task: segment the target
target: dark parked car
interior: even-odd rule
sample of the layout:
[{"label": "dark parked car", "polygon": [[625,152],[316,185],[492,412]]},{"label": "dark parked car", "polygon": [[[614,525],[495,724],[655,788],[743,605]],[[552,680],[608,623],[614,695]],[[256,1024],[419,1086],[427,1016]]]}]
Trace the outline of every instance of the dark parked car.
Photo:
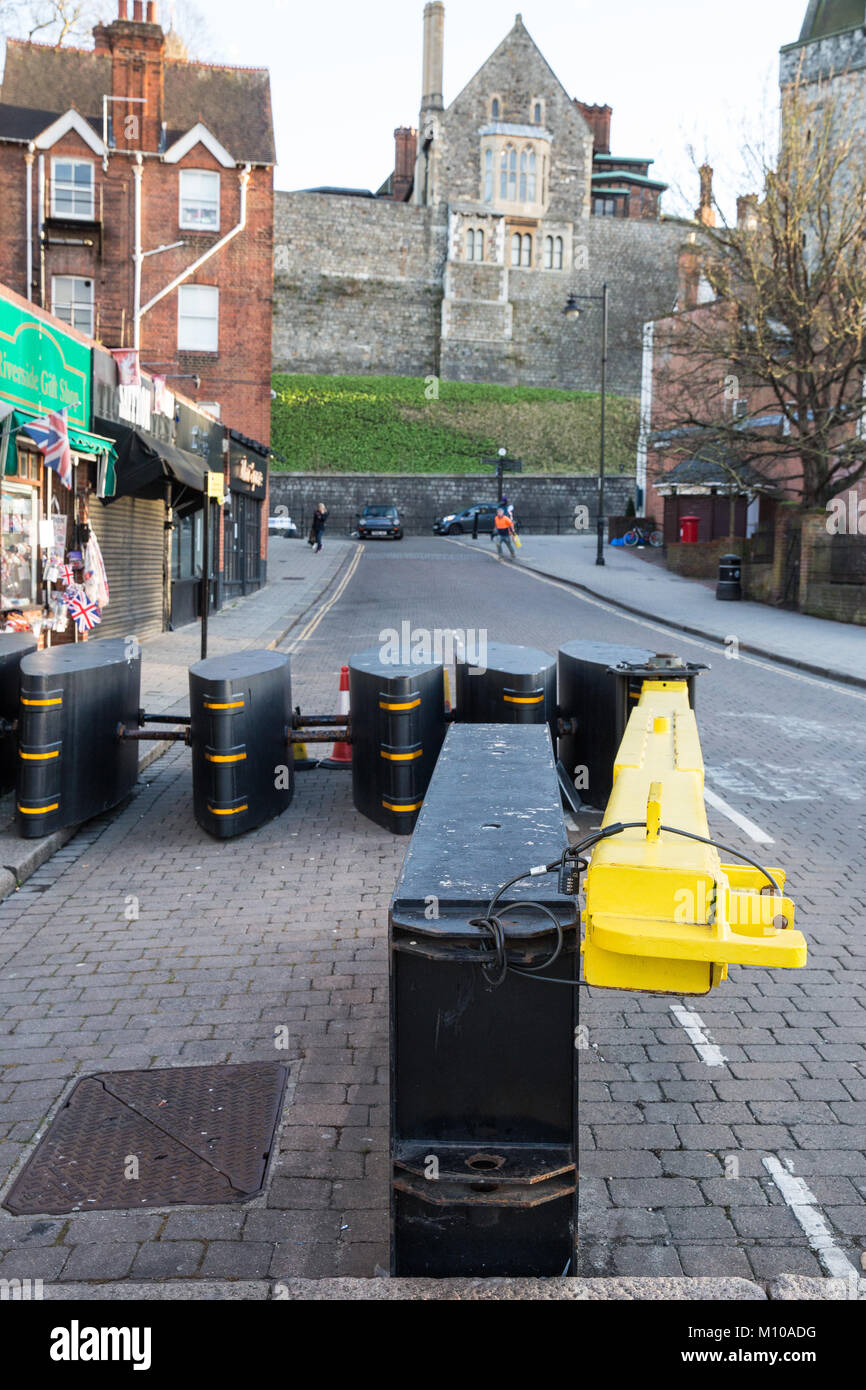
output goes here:
[{"label": "dark parked car", "polygon": [[395,539],[402,539],[404,534],[398,510],[395,506],[377,505],[367,505],[358,518],[358,534],[361,539],[377,537],[389,537]]},{"label": "dark parked car", "polygon": [[433,525],[434,534],[460,535],[466,533],[472,534],[474,529],[474,519],[477,512],[478,519],[478,532],[482,534],[491,534],[494,528],[494,520],[497,509],[495,504],[475,504],[461,511],[436,518]]}]

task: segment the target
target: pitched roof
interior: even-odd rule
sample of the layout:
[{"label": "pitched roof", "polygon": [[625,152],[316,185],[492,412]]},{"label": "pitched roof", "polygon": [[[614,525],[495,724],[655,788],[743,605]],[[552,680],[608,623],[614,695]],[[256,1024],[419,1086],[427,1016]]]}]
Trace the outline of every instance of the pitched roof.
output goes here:
[{"label": "pitched roof", "polygon": [[799,38],[800,43],[806,42],[839,32],[862,27],[866,21],[866,3],[862,0],[810,0]]},{"label": "pitched roof", "polygon": [[706,444],[701,446],[693,457],[683,460],[657,478],[654,486],[659,489],[668,487],[711,486],[727,488],[739,486],[746,491],[751,486],[766,485],[766,479],[749,464],[734,457],[719,445]]},{"label": "pitched roof", "polygon": [[[276,162],[268,71],[165,60],[165,121],[179,135],[201,122],[211,131],[237,161],[269,165]],[[32,108],[37,100],[42,108],[49,93],[53,106],[40,130],[59,114],[73,108],[92,122],[101,118],[103,94],[111,92],[111,57],[84,50],[9,40],[1,93],[3,108]]]}]

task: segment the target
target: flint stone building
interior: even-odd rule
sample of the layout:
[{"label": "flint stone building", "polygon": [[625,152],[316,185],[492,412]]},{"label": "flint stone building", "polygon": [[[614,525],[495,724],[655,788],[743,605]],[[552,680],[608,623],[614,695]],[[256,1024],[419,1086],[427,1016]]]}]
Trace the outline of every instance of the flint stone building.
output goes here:
[{"label": "flint stone building", "polygon": [[433,2],[424,11],[423,89],[418,130],[401,126],[395,133],[395,169],[378,192],[324,188],[275,195],[274,367],[278,371],[338,374],[390,374],[563,388],[598,389],[601,309],[591,302],[577,327],[562,316],[568,294],[598,296],[606,279],[611,291],[609,384],[613,391],[637,396],[640,386],[642,325],[672,311],[677,300],[679,256],[695,225],[659,216],[659,199],[666,186],[651,176],[649,157],[618,157],[610,153],[611,108],[579,103],[567,93],[532,39],[520,15],[501,44],[449,106],[442,101],[444,6]]}]

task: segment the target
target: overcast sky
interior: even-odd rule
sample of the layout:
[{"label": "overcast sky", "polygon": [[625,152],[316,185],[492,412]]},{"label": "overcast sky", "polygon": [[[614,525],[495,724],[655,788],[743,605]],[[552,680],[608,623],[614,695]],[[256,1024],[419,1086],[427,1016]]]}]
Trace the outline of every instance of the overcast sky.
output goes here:
[{"label": "overcast sky", "polygon": [[[797,39],[807,0],[654,0],[522,0],[524,23],[571,96],[613,105],[613,152],[656,157],[656,174],[675,185],[685,184],[689,210],[697,204],[697,189],[685,148],[692,142],[700,159],[708,155],[721,171],[734,164],[743,120],[754,130],[773,117],[780,45]],[[328,184],[376,189],[393,167],[393,128],[417,122],[421,80],[422,0],[332,0],[209,0],[205,6],[213,59],[271,69],[279,162],[277,187],[292,189]],[[510,29],[519,0],[445,0],[445,102],[451,101]],[[678,210],[669,193],[669,210]]]}]

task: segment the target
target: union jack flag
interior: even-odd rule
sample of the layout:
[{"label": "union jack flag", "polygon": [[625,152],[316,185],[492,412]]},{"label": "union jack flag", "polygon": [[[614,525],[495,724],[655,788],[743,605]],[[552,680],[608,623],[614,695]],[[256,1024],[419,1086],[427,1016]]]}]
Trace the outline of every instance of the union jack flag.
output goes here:
[{"label": "union jack flag", "polygon": [[66,604],[79,632],[88,632],[101,622],[101,613],[99,607],[89,599],[81,588],[68,590],[63,597]]},{"label": "union jack flag", "polygon": [[63,564],[58,566],[58,573],[57,582],[64,588],[70,588],[74,583],[74,571],[71,565]]},{"label": "union jack flag", "polygon": [[35,443],[39,451],[43,453],[46,466],[51,467],[57,474],[62,484],[69,490],[72,486],[72,461],[67,428],[66,411],[58,412],[50,412],[22,426],[20,431]]}]

